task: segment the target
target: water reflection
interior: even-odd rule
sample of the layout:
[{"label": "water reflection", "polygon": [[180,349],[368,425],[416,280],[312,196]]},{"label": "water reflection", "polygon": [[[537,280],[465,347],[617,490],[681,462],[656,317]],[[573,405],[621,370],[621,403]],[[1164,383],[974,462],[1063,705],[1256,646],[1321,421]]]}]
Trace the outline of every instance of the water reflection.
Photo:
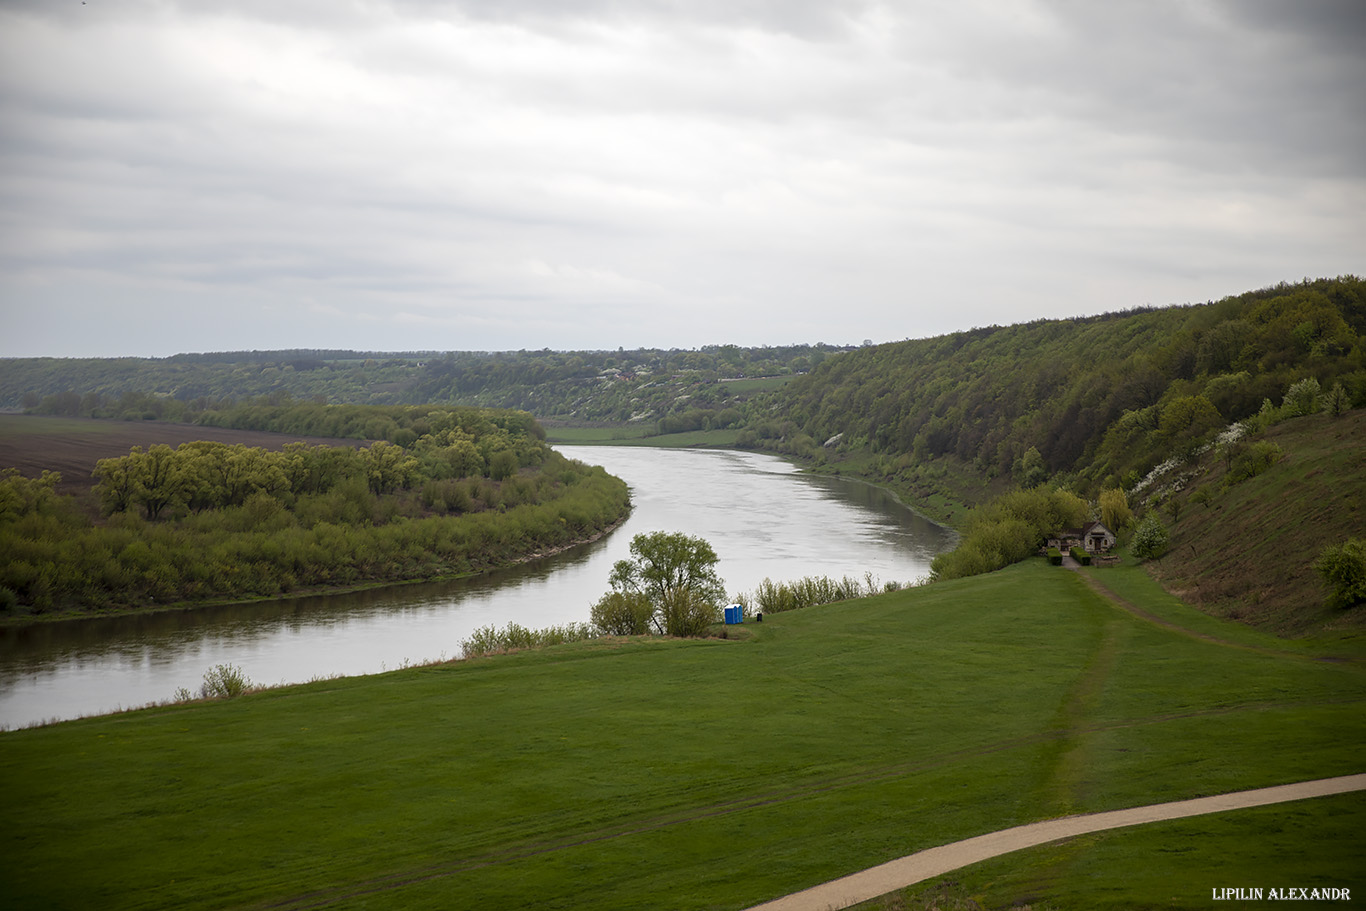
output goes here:
[{"label": "water reflection", "polygon": [[708,539],[721,558],[718,570],[731,592],[752,590],[764,579],[872,574],[882,581],[909,582],[926,574],[931,557],[952,543],[952,534],[905,508],[883,490],[855,482],[801,475],[786,461],[754,453],[607,447],[562,447],[566,455],[605,467],[631,485],[634,507],[628,522],[607,538],[526,565],[470,579],[131,616],[102,618],[0,631],[0,725],[16,726],[51,718],[68,718],[168,699],[179,686],[195,690],[205,670],[219,663],[233,663],[260,683],[295,682],[320,677],[372,673],[419,661],[459,655],[460,643],[479,627],[515,621],[532,628],[587,620],[589,605],[605,590],[612,563],[627,556],[631,536],[648,530],[680,531]]}]

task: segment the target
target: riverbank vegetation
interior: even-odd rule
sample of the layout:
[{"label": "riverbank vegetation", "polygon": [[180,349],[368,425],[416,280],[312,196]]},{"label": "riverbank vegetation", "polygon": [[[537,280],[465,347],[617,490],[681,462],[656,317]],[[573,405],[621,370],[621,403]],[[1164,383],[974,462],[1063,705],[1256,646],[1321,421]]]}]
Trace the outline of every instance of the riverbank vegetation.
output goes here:
[{"label": "riverbank vegetation", "polygon": [[766,577],[754,591],[735,595],[735,601],[743,606],[748,614],[770,614],[851,600],[899,590],[904,584],[893,580],[882,584],[869,572],[861,579],[849,575],[838,579],[827,576],[810,576],[795,580],[776,582]]},{"label": "riverbank vegetation", "polygon": [[[314,588],[434,578],[483,570],[591,538],[620,520],[630,504],[624,483],[551,450],[527,415],[483,410],[429,408],[407,425],[406,446],[380,440],[367,447],[289,444],[277,451],[215,441],[135,447],[128,455],[100,460],[95,467],[97,515],[85,500],[56,492],[57,475],[26,478],[11,470],[0,479],[0,588],[9,617],[275,595]],[[393,422],[392,414],[356,406],[343,408],[333,429]],[[319,413],[317,406],[293,414],[253,413],[244,421],[294,427]]]},{"label": "riverbank vegetation", "polygon": [[[1361,660],[1311,661],[1318,652],[1196,613],[1165,595],[1137,568],[1059,572],[1033,561],[990,574],[772,616],[746,626],[746,639],[605,639],[88,719],[0,735],[0,767],[8,792],[0,810],[0,843],[8,900],[17,907],[389,907],[741,908],[914,851],[1029,821],[1360,771],[1366,685]],[[1238,813],[1208,819],[1210,839],[1184,838],[1171,850],[1133,832],[1077,839],[967,881],[989,906],[1006,907],[1030,895],[1036,907],[1103,909],[1200,904],[1213,881],[1332,882],[1352,871],[1366,803],[1346,796],[1257,810],[1255,829],[1240,828]],[[1121,589],[1127,600],[1172,626],[1161,626],[1109,604],[1084,583],[1085,574]]]}]

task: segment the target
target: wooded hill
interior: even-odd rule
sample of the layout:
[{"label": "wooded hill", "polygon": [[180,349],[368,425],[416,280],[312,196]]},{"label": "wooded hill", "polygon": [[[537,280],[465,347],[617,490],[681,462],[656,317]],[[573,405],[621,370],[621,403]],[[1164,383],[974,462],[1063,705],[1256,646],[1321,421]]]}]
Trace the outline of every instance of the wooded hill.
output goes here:
[{"label": "wooded hill", "polygon": [[1322,394],[1341,388],[1339,408],[1366,406],[1366,281],[1351,276],[1266,288],[1202,305],[1128,311],[1086,318],[1035,321],[1008,327],[990,327],[861,349],[828,360],[776,392],[771,417],[752,422],[740,442],[877,478],[923,497],[932,489],[955,486],[961,500],[977,501],[1016,482],[1028,486],[1052,477],[1091,497],[1103,488],[1132,488],[1155,464],[1195,448],[1231,423],[1258,413],[1266,401],[1281,407],[1295,384],[1311,380]]},{"label": "wooded hill", "polygon": [[528,410],[539,418],[579,423],[636,423],[664,433],[736,425],[748,418],[747,402],[754,396],[846,349],[827,345],[748,347],[726,345],[690,350],[460,352],[387,354],[305,350],[178,355],[167,358],[70,359],[34,358],[0,359],[0,409],[72,416],[148,420],[195,421],[203,413],[263,399],[276,406],[290,401],[383,405],[443,403]]}]

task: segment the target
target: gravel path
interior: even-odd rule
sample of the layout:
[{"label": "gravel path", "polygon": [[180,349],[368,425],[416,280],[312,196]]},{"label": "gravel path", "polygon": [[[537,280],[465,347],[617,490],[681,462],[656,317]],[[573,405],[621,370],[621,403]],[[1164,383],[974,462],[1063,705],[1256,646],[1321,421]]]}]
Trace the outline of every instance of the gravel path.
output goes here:
[{"label": "gravel path", "polygon": [[749,911],[829,911],[848,907],[992,857],[1057,840],[1103,830],[1362,790],[1366,790],[1366,774],[1357,774],[1141,807],[1061,818],[1007,829],[926,850],[755,906]]}]

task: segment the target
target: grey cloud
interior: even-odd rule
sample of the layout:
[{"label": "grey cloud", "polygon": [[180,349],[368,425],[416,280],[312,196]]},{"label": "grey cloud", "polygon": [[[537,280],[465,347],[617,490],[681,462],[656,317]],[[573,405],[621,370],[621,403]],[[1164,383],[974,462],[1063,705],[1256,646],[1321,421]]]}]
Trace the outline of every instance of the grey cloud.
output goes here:
[{"label": "grey cloud", "polygon": [[[979,324],[1215,296],[1305,275],[1361,270],[1363,215],[1361,59],[1339,37],[1360,20],[1346,5],[1152,4],[937,2],[903,4],[550,2],[337,4],[224,2],[179,5],[91,0],[89,15],[53,3],[0,6],[0,306],[20,317],[0,353],[60,353],[53,346],[131,346],[130,320],[108,316],[111,307],[174,313],[157,354],[212,346],[194,336],[195,321],[231,348],[306,345],[421,347],[577,347],[902,338]],[[50,330],[38,310],[59,314],[80,340]],[[243,313],[271,314],[254,329]]]}]

